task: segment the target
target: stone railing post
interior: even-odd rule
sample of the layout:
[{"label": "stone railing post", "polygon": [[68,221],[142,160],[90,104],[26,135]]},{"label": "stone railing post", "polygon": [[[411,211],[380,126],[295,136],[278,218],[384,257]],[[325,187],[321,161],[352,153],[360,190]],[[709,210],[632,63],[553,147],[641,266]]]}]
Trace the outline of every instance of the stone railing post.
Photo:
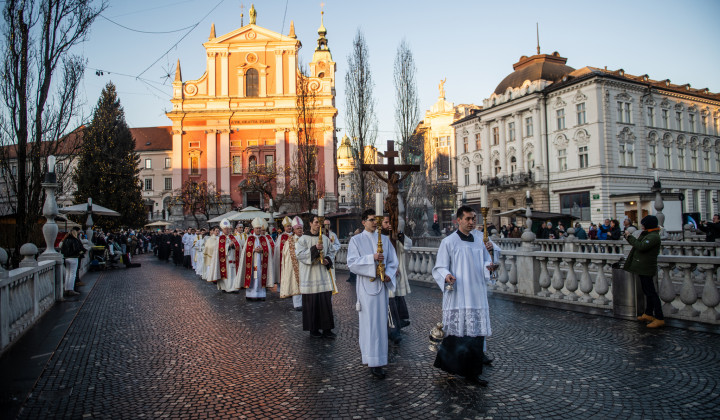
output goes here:
[{"label": "stone railing post", "polygon": [[686,305],[678,311],[681,315],[689,317],[695,317],[699,314],[698,310],[694,309],[692,305],[698,300],[698,296],[694,286],[692,275],[695,267],[691,264],[681,263],[676,266],[681,269],[683,273],[683,282],[680,294],[680,299]]},{"label": "stone railing post", "polygon": [[705,280],[701,297],[703,304],[708,308],[700,314],[700,318],[705,321],[714,322],[720,319],[720,315],[715,309],[720,303],[720,297],[717,286],[715,284],[715,279],[717,268],[712,264],[698,264],[698,269],[704,274]]},{"label": "stone railing post", "polygon": [[[674,285],[672,284],[671,271],[674,267],[674,264],[668,263],[658,262],[659,273],[658,274],[658,292],[660,299],[664,302],[663,305],[662,310],[664,314],[672,314],[677,313],[678,309],[671,304],[675,300],[676,294]],[[661,279],[660,273],[662,273],[662,277]]]},{"label": "stone railing post", "polygon": [[[0,349],[6,348],[9,343],[10,319],[10,313],[9,284],[8,286],[0,287]],[[9,272],[3,268],[8,260],[8,253],[2,248],[0,248],[0,284],[9,277]]]},{"label": "stone railing post", "polygon": [[574,301],[578,300],[578,296],[575,292],[578,288],[578,282],[576,274],[574,268],[576,262],[575,258],[569,258],[567,262],[568,266],[568,270],[567,277],[565,283],[565,288],[568,290],[569,294],[564,297],[566,299],[570,301]]},{"label": "stone railing post", "polygon": [[47,220],[42,229],[46,245],[46,249],[40,256],[38,260],[43,261],[49,260],[55,262],[54,269],[54,295],[56,301],[63,300],[64,282],[63,256],[55,250],[54,246],[58,231],[58,227],[54,219],[58,214],[58,208],[55,196],[55,192],[57,188],[56,177],[54,170],[54,158],[48,160],[48,170],[45,181],[42,185],[46,193],[46,198],[43,209],[43,214]]},{"label": "stone railing post", "polygon": [[538,283],[538,287],[542,289],[538,292],[536,294],[541,297],[546,297],[550,296],[548,289],[551,283],[550,280],[550,276],[547,267],[547,257],[538,257],[540,268]]},{"label": "stone railing post", "polygon": [[553,274],[551,284],[555,291],[551,296],[552,298],[557,299],[563,299],[565,295],[561,292],[564,286],[564,280],[560,266],[563,258],[550,258],[553,262]]}]

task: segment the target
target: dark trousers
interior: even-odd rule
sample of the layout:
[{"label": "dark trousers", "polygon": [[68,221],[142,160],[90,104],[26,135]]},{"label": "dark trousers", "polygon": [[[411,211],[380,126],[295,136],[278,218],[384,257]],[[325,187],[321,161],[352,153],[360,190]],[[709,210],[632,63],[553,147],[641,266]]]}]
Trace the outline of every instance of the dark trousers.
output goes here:
[{"label": "dark trousers", "polygon": [[661,302],[655,288],[653,280],[653,276],[647,276],[639,275],[640,280],[643,293],[645,294],[646,300],[646,307],[644,313],[651,316],[655,317],[656,319],[663,320],[664,318],[662,311]]},{"label": "dark trousers", "polygon": [[405,320],[409,320],[409,315],[407,306],[405,298],[405,296],[396,296],[394,299],[397,306],[398,316],[399,314],[400,319]]},{"label": "dark trousers", "polygon": [[332,306],[332,291],[311,294],[302,294],[302,307],[303,331],[317,331],[321,329],[324,331],[330,331],[335,327]]}]

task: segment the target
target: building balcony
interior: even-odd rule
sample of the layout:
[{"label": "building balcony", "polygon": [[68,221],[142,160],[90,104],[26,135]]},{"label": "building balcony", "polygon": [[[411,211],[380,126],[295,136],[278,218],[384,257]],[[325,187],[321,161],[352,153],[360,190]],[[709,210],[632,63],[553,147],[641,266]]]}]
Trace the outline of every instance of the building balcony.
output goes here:
[{"label": "building balcony", "polygon": [[512,186],[526,186],[534,183],[533,172],[519,172],[513,174],[495,177],[484,178],[481,184],[487,185],[488,190]]}]

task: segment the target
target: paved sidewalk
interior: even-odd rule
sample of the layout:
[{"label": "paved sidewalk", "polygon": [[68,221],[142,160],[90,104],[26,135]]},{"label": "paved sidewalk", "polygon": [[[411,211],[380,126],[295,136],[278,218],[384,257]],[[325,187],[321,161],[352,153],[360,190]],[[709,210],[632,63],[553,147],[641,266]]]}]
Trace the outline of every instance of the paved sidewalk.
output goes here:
[{"label": "paved sidewalk", "polygon": [[[638,323],[523,304],[496,298],[490,298],[493,335],[489,340],[489,352],[496,360],[482,375],[491,383],[487,389],[478,387],[431,367],[435,355],[428,350],[428,335],[433,324],[440,320],[441,291],[416,286],[407,298],[412,324],[403,330],[404,341],[392,350],[387,380],[375,380],[360,362],[354,284],[346,283],[347,273],[338,273],[340,294],[333,297],[338,339],[312,339],[302,328],[301,313],[293,311],[291,300],[272,295],[266,302],[246,302],[243,294],[224,294],[189,271],[160,261],[151,256],[139,256],[143,267],[88,274],[94,285],[73,320],[58,328],[67,330],[18,413],[20,418],[336,418],[619,418],[678,419],[720,418],[720,335],[674,328],[652,331]],[[12,360],[1,363],[28,363],[15,351]]]}]

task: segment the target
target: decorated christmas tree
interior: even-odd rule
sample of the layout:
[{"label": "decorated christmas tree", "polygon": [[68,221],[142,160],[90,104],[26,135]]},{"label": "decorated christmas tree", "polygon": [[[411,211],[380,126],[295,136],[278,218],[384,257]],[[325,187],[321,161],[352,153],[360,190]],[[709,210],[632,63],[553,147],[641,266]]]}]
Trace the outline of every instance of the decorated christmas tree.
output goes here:
[{"label": "decorated christmas tree", "polygon": [[93,216],[94,224],[107,230],[122,227],[141,227],[146,221],[146,213],[142,200],[141,186],[139,178],[139,157],[135,149],[136,143],[125,120],[123,109],[117,96],[115,85],[109,82],[103,90],[94,113],[92,122],[84,129],[82,146],[78,165],[74,176],[77,187],[75,194],[75,203],[87,202],[88,197],[93,198],[92,202],[119,212],[121,217]]}]

